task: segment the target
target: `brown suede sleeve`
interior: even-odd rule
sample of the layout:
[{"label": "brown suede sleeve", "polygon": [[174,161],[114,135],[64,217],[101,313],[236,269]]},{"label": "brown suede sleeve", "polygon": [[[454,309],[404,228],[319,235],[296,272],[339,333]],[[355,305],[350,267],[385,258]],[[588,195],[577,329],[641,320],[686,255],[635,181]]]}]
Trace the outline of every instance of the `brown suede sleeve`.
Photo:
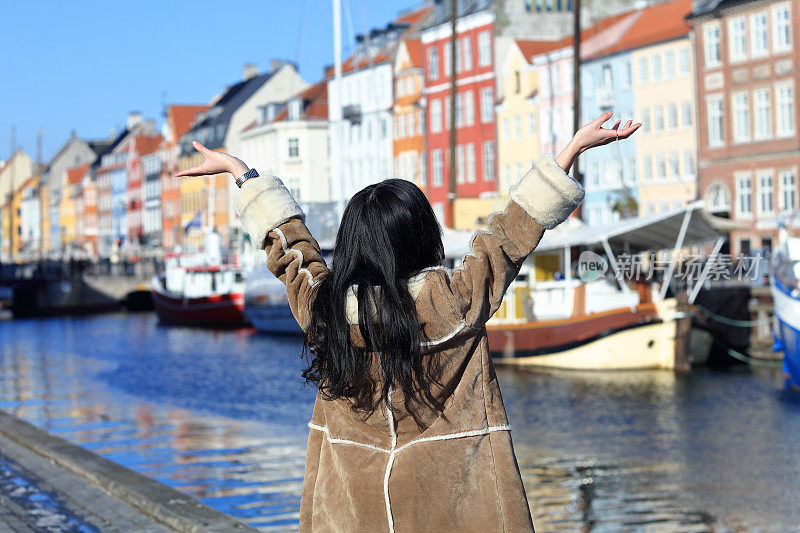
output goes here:
[{"label": "brown suede sleeve", "polygon": [[319,246],[300,217],[293,217],[269,232],[264,241],[264,248],[267,253],[267,268],[286,285],[289,302],[293,314],[302,328],[306,329],[310,317],[309,312],[310,296],[314,283],[323,275],[328,272],[328,268],[320,252]]},{"label": "brown suede sleeve", "polygon": [[464,258],[461,267],[455,270],[451,278],[450,289],[467,324],[473,327],[481,327],[499,307],[506,291],[518,273],[526,257],[535,249],[544,232],[544,227],[531,217],[517,202],[511,201],[503,212],[495,213],[489,218],[488,230],[478,232],[472,240],[472,253]]}]

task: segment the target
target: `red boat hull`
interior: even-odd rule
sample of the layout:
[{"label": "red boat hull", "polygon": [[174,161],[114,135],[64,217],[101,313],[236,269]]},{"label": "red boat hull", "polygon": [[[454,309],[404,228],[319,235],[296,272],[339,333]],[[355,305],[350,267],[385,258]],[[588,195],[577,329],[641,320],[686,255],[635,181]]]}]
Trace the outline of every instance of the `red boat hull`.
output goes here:
[{"label": "red boat hull", "polygon": [[491,355],[499,357],[525,357],[546,354],[568,349],[621,330],[662,321],[653,303],[646,303],[636,307],[635,311],[625,308],[563,319],[534,321],[519,324],[499,325],[487,325],[489,348]]},{"label": "red boat hull", "polygon": [[248,326],[244,313],[244,295],[240,293],[232,293],[199,298],[178,298],[168,295],[156,290],[152,290],[153,303],[159,319],[164,323],[190,325],[208,326],[239,327]]}]

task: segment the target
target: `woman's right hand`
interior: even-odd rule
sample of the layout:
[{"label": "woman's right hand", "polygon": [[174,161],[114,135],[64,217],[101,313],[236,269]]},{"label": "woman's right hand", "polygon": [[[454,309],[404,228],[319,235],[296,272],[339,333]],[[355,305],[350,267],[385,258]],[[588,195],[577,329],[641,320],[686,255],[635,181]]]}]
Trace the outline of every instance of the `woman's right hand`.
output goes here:
[{"label": "woman's right hand", "polygon": [[616,140],[626,139],[636,131],[642,124],[638,123],[634,124],[630,120],[620,129],[621,121],[617,121],[611,128],[604,128],[603,125],[613,114],[612,110],[604,113],[593,121],[579,129],[571,140],[563,150],[556,158],[556,162],[567,172],[580,154],[591,148],[608,144]]},{"label": "woman's right hand", "polygon": [[250,169],[239,159],[229,154],[224,153],[208,149],[197,141],[193,141],[193,146],[206,158],[202,164],[186,169],[175,174],[176,177],[185,177],[214,175],[222,173],[229,172],[235,177],[241,176]]}]

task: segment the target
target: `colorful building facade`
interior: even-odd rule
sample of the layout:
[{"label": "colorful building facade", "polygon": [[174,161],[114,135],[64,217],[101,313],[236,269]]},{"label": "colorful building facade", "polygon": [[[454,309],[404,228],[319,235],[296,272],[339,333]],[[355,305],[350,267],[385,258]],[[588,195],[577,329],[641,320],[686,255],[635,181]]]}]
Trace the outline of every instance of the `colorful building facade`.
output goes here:
[{"label": "colorful building facade", "polygon": [[423,191],[427,191],[427,182],[425,144],[426,120],[425,101],[423,97],[424,69],[422,47],[420,39],[402,39],[398,47],[393,66],[394,76],[393,134],[394,175],[415,182]]}]

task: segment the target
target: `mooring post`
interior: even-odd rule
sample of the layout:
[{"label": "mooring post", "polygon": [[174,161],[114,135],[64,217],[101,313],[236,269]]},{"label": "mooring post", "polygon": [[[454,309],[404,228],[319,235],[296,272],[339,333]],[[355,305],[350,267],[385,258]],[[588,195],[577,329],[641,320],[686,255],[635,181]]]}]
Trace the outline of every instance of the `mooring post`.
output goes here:
[{"label": "mooring post", "polygon": [[691,308],[688,302],[688,297],[686,291],[682,290],[676,294],[676,335],[675,340],[674,371],[682,373],[690,372],[691,367],[689,357],[689,339],[691,328]]}]

